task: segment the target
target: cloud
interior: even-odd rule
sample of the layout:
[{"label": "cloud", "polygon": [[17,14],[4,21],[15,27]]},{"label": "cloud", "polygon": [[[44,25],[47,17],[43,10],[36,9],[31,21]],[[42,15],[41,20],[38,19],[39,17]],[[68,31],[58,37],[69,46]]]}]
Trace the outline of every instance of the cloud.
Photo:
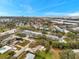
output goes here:
[{"label": "cloud", "polygon": [[75,12],[73,13],[69,13],[68,16],[79,16],[79,12]]},{"label": "cloud", "polygon": [[70,12],[68,13],[64,12],[66,13],[62,12],[47,12],[43,15],[50,16],[79,16],[79,12]]},{"label": "cloud", "polygon": [[25,12],[26,11],[28,13],[33,13],[34,11],[31,5],[30,5],[26,6]]},{"label": "cloud", "polygon": [[7,12],[0,11],[0,16],[9,16],[11,15]]},{"label": "cloud", "polygon": [[62,16],[63,15],[64,16],[68,14],[68,13],[56,12],[46,12],[45,15],[48,16]]},{"label": "cloud", "polygon": [[34,12],[35,12],[33,8],[30,4],[28,5],[21,4],[20,7],[23,8],[24,13],[26,13],[30,14]]},{"label": "cloud", "polygon": [[20,16],[21,15],[20,11],[13,12],[9,11],[10,12],[4,11],[0,11],[0,16]]},{"label": "cloud", "polygon": [[[28,14],[26,15],[31,14],[34,12],[35,12],[33,8],[30,4],[27,4],[23,3],[25,4],[21,3],[22,0],[19,1],[15,0],[16,1],[12,0],[0,0],[0,15],[4,16],[5,15],[22,15],[26,14],[24,15]],[[26,2],[26,1],[25,0],[25,2]],[[28,2],[28,1],[27,0],[27,2]]]}]

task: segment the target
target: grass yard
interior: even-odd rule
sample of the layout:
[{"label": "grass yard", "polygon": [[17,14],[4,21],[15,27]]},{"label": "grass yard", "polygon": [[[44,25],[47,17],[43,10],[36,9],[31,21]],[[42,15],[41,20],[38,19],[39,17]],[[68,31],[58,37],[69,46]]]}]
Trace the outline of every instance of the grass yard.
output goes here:
[{"label": "grass yard", "polygon": [[0,54],[0,59],[8,59],[13,56],[9,54],[13,51],[9,51],[3,54]]},{"label": "grass yard", "polygon": [[30,48],[34,48],[39,45],[41,44],[38,42],[32,42],[29,46]]},{"label": "grass yard", "polygon": [[38,52],[37,53],[35,59],[52,59],[52,53],[51,52],[47,52],[47,53],[44,51],[40,51]]},{"label": "grass yard", "polygon": [[20,42],[16,44],[23,46],[23,47],[27,45],[29,42],[28,40],[23,40],[23,42],[21,44]]},{"label": "grass yard", "polygon": [[25,52],[24,52],[17,58],[20,59],[25,59],[27,53]]}]

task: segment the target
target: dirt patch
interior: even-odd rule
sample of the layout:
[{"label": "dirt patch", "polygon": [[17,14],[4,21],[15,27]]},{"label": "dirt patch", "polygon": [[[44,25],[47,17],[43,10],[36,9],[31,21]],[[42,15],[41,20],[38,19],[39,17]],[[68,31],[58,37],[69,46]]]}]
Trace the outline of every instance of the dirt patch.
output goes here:
[{"label": "dirt patch", "polygon": [[60,49],[57,49],[55,48],[50,50],[53,52],[53,57],[51,58],[56,59],[60,59],[59,53],[60,51]]}]

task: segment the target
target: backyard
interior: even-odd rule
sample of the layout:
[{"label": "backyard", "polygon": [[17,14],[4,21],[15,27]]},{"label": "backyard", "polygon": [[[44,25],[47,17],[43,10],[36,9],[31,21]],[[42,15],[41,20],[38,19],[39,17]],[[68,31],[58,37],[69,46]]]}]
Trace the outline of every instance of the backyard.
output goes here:
[{"label": "backyard", "polygon": [[13,51],[7,51],[6,53],[2,54],[0,54],[0,59],[10,59],[10,57],[12,57],[14,53]]}]

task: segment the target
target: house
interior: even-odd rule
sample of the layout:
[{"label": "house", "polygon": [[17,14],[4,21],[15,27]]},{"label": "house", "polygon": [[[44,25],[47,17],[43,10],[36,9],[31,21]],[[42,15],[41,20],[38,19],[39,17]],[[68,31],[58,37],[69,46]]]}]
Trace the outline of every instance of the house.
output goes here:
[{"label": "house", "polygon": [[38,32],[34,32],[29,30],[25,30],[21,33],[25,33],[27,35],[25,36],[34,37],[36,35],[42,35],[42,33]]},{"label": "house", "polygon": [[1,33],[0,32],[0,36],[2,36],[15,33],[17,30],[15,29],[11,29],[13,30],[9,30],[5,32]]},{"label": "house", "polygon": [[[30,37],[37,35],[44,35],[40,32],[34,32],[29,30],[25,30],[21,33],[24,33]],[[58,36],[50,35],[46,35],[47,38],[50,38],[54,40],[59,40],[59,37]]]},{"label": "house", "polygon": [[79,53],[79,49],[75,49],[71,51],[75,52],[73,53]]},{"label": "house", "polygon": [[35,55],[31,53],[29,53],[27,54],[25,59],[34,59]]},{"label": "house", "polygon": [[46,48],[44,46],[40,45],[37,46],[33,48],[32,48],[31,52],[33,52],[33,53],[37,51],[38,50],[43,51],[41,50],[46,50]]},{"label": "house", "polygon": [[48,39],[49,38],[53,40],[59,40],[59,37],[58,36],[50,35],[46,35]]},{"label": "house", "polygon": [[79,27],[74,27],[76,28],[72,28],[73,31],[79,31]]},{"label": "house", "polygon": [[75,59],[79,59],[79,49],[74,49],[72,50],[75,54]]},{"label": "house", "polygon": [[5,47],[0,48],[0,53],[2,54],[10,50],[12,48],[8,46],[3,46]]}]

